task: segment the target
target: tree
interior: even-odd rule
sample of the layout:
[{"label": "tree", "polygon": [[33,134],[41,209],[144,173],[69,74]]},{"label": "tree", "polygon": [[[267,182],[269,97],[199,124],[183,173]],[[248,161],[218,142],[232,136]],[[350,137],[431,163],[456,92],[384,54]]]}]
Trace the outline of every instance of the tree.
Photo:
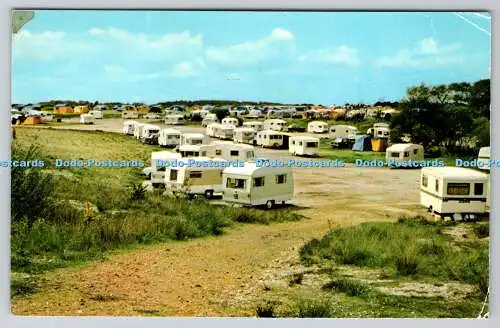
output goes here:
[{"label": "tree", "polygon": [[490,79],[486,79],[475,82],[471,87],[469,103],[471,108],[479,118],[480,116],[490,118],[490,107],[491,103],[490,92]]}]

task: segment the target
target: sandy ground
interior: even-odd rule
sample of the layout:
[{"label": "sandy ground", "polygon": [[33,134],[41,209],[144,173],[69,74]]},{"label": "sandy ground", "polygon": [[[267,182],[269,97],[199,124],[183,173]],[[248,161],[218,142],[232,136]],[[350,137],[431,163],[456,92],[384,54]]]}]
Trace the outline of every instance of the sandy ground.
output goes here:
[{"label": "sandy ground", "polygon": [[[39,293],[26,298],[13,300],[12,312],[19,315],[124,315],[199,316],[253,316],[254,312],[247,306],[234,300],[242,295],[251,296],[257,285],[265,280],[265,272],[286,258],[291,266],[300,247],[314,237],[320,237],[333,227],[352,225],[367,221],[395,220],[402,215],[424,214],[425,210],[419,206],[419,170],[392,170],[384,168],[347,168],[295,169],[295,191],[294,204],[299,207],[298,211],[309,218],[302,221],[268,225],[247,225],[229,231],[222,236],[147,246],[131,251],[117,253],[105,261],[92,263],[87,266],[61,269],[48,273]],[[123,120],[103,120],[93,127],[67,126],[61,128],[99,129],[120,132]],[[264,150],[266,156],[286,157],[286,151]],[[200,128],[182,127],[183,131],[200,131]],[[228,307],[231,303],[240,305]]]}]

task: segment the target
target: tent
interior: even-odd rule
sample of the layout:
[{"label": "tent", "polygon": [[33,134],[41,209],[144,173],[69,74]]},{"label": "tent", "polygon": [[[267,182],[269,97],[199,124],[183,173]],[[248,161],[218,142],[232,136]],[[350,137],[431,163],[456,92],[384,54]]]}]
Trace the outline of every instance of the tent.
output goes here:
[{"label": "tent", "polygon": [[355,140],[355,142],[352,148],[353,151],[371,151],[371,137],[366,135],[361,135],[363,136],[357,136]]},{"label": "tent", "polygon": [[36,116],[31,116],[27,118],[26,119],[22,124],[29,125],[39,124],[42,123],[41,118]]}]

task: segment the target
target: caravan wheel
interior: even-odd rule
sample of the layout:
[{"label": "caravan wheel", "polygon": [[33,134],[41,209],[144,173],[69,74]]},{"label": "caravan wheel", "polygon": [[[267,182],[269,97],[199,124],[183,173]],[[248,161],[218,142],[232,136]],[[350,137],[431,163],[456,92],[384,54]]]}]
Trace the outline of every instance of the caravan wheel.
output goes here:
[{"label": "caravan wheel", "polygon": [[213,198],[213,190],[206,190],[204,194],[204,195],[206,199],[210,199]]},{"label": "caravan wheel", "polygon": [[274,201],[272,200],[268,200],[266,203],[267,210],[268,209],[272,209],[274,206]]}]

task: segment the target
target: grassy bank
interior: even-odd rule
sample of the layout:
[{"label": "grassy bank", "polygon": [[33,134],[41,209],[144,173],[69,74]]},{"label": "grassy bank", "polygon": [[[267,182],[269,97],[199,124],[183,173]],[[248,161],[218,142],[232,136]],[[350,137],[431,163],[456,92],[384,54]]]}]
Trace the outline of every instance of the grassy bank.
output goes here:
[{"label": "grassy bank", "polygon": [[150,154],[154,147],[137,143],[135,139],[118,134],[98,132],[56,130],[31,128],[18,130],[13,146],[12,158],[19,160],[43,160],[47,165],[42,169],[12,168],[11,267],[14,274],[12,281],[12,296],[19,296],[35,291],[38,279],[44,271],[105,257],[112,250],[157,242],[178,241],[206,236],[223,234],[227,229],[238,224],[253,223],[266,224],[302,218],[288,210],[268,211],[217,206],[202,200],[190,200],[164,197],[160,192],[147,193],[139,186],[143,178],[140,174],[141,168],[126,167],[122,168],[79,167],[55,168],[53,164],[55,159],[137,160],[149,165]]},{"label": "grassy bank", "polygon": [[488,222],[467,224],[431,222],[418,218],[400,218],[398,222],[369,222],[356,226],[333,230],[321,239],[313,239],[300,249],[300,258],[304,269],[288,277],[288,287],[267,291],[256,307],[256,315],[264,317],[463,317],[475,318],[480,312],[488,290],[489,276],[489,236]]}]

